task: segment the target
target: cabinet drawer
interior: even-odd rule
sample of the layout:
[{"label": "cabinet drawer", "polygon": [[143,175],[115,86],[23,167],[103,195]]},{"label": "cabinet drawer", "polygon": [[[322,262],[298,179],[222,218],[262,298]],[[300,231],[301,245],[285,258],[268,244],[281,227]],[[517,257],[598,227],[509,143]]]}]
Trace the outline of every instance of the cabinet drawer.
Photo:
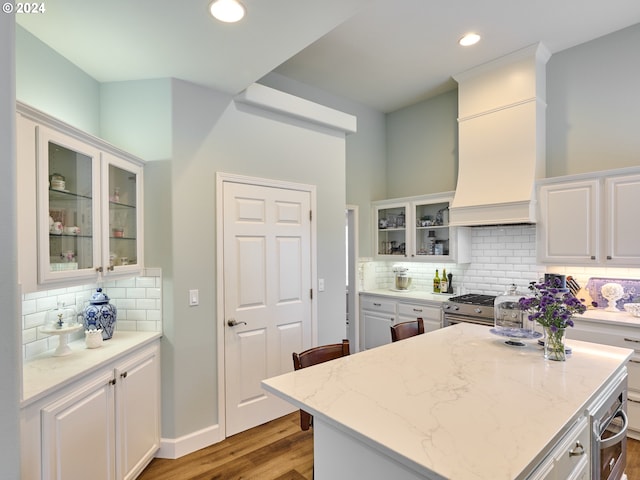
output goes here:
[{"label": "cabinet drawer", "polygon": [[628,386],[629,390],[633,390],[637,391],[640,397],[640,356],[632,356],[627,364],[628,378]]},{"label": "cabinet drawer", "polygon": [[554,452],[556,478],[563,479],[576,478],[575,474],[582,471],[590,458],[590,433],[586,418],[582,417],[560,443]]},{"label": "cabinet drawer", "polygon": [[369,297],[361,298],[361,309],[388,313],[395,314],[396,303],[392,301]]},{"label": "cabinet drawer", "polygon": [[427,319],[437,320],[439,323],[440,317],[440,309],[436,307],[424,305],[416,304],[398,303],[398,313],[400,316],[417,318],[417,317],[421,317],[426,320]]},{"label": "cabinet drawer", "polygon": [[636,392],[628,392],[627,410],[629,425],[629,429],[634,430],[640,433],[640,393]]}]

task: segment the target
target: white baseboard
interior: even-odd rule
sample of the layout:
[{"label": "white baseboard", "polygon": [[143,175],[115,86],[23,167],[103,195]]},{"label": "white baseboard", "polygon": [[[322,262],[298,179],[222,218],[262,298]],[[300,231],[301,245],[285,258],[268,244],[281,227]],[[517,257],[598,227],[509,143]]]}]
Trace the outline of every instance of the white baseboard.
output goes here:
[{"label": "white baseboard", "polygon": [[193,452],[219,442],[223,440],[221,433],[220,427],[216,424],[198,431],[174,439],[166,438],[161,438],[160,450],[156,453],[156,458],[176,459]]}]

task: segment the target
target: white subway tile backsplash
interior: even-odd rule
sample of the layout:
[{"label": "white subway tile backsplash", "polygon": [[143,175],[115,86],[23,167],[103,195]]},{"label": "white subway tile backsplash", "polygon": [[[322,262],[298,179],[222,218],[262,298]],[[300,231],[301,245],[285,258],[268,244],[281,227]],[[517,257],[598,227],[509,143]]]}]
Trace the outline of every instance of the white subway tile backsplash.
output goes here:
[{"label": "white subway tile backsplash", "polygon": [[[22,333],[23,355],[27,359],[57,347],[59,340],[56,336],[50,336],[40,332],[39,327],[44,324],[46,312],[56,307],[59,302],[76,307],[77,311],[81,312],[97,288],[101,287],[117,308],[117,318],[115,329],[123,331],[162,331],[162,285],[161,270],[156,268],[145,269],[146,276],[107,282],[101,285],[91,284],[66,288],[22,294]],[[83,330],[71,335],[70,341],[84,337]]]}]

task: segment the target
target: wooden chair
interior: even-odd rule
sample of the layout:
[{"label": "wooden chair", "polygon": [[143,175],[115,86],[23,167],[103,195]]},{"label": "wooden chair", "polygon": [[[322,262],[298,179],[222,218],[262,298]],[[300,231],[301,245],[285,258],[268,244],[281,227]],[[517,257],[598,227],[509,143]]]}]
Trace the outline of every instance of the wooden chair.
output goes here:
[{"label": "wooden chair", "polygon": [[[294,366],[294,370],[298,370],[307,367],[349,355],[349,341],[345,338],[342,343],[325,345],[311,348],[300,353],[292,353]],[[308,430],[312,423],[312,415],[300,409],[300,424],[302,430]]]},{"label": "wooden chair", "polygon": [[413,321],[409,321],[401,323],[391,326],[391,332],[392,342],[404,339],[417,335],[425,333],[424,328],[424,323],[422,318],[418,318]]}]

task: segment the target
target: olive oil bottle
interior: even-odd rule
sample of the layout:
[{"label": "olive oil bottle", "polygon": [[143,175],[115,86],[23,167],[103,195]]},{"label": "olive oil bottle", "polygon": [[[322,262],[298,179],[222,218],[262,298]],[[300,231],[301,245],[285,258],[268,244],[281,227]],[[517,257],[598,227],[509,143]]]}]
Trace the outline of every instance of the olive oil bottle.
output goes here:
[{"label": "olive oil bottle", "polygon": [[440,293],[440,281],[439,272],[436,268],[435,278],[434,276],[433,283],[433,292],[436,293]]}]

